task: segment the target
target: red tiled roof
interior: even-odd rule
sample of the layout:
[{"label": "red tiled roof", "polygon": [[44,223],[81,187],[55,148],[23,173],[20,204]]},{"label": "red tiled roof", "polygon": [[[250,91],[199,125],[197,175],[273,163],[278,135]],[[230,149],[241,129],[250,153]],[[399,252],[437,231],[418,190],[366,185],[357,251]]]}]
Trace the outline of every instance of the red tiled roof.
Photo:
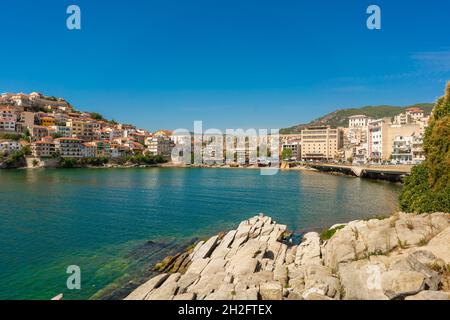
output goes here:
[{"label": "red tiled roof", "polygon": [[72,137],[61,137],[54,140],[66,140],[77,141],[81,141],[81,139]]}]

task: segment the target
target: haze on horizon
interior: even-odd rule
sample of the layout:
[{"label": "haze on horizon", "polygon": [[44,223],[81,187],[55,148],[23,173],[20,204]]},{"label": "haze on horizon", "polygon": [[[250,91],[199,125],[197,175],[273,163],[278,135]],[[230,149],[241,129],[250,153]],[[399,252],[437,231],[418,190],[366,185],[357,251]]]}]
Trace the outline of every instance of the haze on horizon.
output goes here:
[{"label": "haze on horizon", "polygon": [[104,116],[152,130],[163,128],[192,128],[193,120],[202,120],[205,128],[280,128],[306,122],[339,108],[345,108],[387,104],[400,106],[433,101],[438,97],[450,76],[450,44],[448,40],[450,3],[439,0],[428,0],[424,6],[417,1],[376,1],[382,10],[382,30],[372,31],[366,28],[366,8],[372,3],[368,1],[265,1],[209,0],[126,1],[100,1],[75,0],[82,13],[82,30],[69,31],[65,25],[67,1],[3,0],[0,15],[0,27],[4,48],[0,53],[0,92],[38,92],[65,98],[79,109],[98,112]]}]

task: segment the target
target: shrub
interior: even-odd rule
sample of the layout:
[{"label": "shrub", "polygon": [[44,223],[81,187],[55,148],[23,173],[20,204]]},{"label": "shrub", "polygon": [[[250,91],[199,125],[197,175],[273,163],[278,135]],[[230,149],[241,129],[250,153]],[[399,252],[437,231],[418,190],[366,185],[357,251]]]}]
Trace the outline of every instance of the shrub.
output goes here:
[{"label": "shrub", "polygon": [[334,228],[325,230],[321,233],[320,237],[323,241],[331,239],[336,232],[336,231],[341,229],[345,227],[345,225],[340,225]]},{"label": "shrub", "polygon": [[426,160],[420,165],[414,167],[411,172],[410,176],[406,178],[403,190],[399,200],[402,211],[419,213],[440,211],[445,212],[450,212],[450,81],[447,86],[445,95],[438,100],[434,108],[424,139],[424,150],[426,154]]},{"label": "shrub", "polygon": [[77,164],[77,160],[73,158],[62,158],[62,157],[58,159],[58,163],[59,167],[64,168],[72,168],[76,166]]}]

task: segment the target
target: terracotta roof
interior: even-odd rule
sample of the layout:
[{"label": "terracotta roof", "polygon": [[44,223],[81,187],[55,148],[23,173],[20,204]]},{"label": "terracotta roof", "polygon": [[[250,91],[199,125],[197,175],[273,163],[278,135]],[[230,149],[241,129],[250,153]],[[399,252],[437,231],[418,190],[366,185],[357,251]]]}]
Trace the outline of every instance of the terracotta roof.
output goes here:
[{"label": "terracotta roof", "polygon": [[406,111],[413,112],[423,112],[423,109],[417,107],[414,107],[406,109]]},{"label": "terracotta roof", "polygon": [[72,137],[61,137],[54,140],[66,140],[77,141],[81,141],[81,139]]}]

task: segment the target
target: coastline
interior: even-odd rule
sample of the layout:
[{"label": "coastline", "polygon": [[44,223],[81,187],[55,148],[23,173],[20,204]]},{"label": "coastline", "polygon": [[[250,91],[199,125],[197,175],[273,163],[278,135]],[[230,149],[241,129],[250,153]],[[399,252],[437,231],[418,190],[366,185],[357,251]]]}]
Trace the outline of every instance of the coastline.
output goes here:
[{"label": "coastline", "polygon": [[[0,170],[23,170],[46,169],[125,169],[148,168],[160,168],[183,169],[225,169],[256,170],[260,170],[265,167],[260,167],[253,165],[238,166],[228,165],[209,165],[205,164],[197,165],[194,164],[190,165],[179,164],[168,162],[169,163],[149,164],[117,164],[93,165],[77,165],[70,167],[59,166],[54,164],[43,166],[26,166],[7,168],[0,167]],[[392,168],[386,168],[388,173],[389,174],[373,172],[368,175],[360,176],[339,170],[320,170],[313,167],[302,165],[290,167],[288,166],[282,166],[277,169],[280,171],[295,171],[321,173],[330,175],[354,178],[360,178],[374,180],[385,180],[391,183],[403,183],[404,174],[394,173],[394,176],[390,175],[388,170]]]},{"label": "coastline", "polygon": [[343,299],[386,300],[405,300],[450,299],[450,220],[450,213],[439,213],[416,215],[404,213],[397,213],[389,217],[380,217],[367,220],[357,220],[335,225],[320,234],[316,232],[305,233],[300,244],[292,239],[293,234],[287,231],[287,226],[280,224],[261,214],[242,221],[237,228],[226,233],[220,233],[174,256],[167,257],[157,264],[154,269],[161,272],[127,295],[126,300],[300,300],[339,300]]}]

